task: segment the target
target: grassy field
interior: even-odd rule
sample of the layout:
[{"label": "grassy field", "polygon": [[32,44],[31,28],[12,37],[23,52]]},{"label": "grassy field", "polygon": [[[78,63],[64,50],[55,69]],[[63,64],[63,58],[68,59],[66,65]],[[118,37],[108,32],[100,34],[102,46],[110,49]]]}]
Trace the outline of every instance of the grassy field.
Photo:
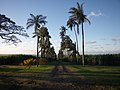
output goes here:
[{"label": "grassy field", "polygon": [[71,72],[67,73],[65,72],[61,72],[57,73],[54,77],[51,77],[52,73],[50,72],[53,70],[54,66],[52,65],[40,65],[39,67],[33,66],[29,69],[26,69],[25,66],[15,66],[5,65],[1,65],[0,68],[0,90],[29,90],[27,89],[32,90],[70,90],[120,90],[120,66],[83,66],[85,67],[78,65],[66,65],[66,68]]}]

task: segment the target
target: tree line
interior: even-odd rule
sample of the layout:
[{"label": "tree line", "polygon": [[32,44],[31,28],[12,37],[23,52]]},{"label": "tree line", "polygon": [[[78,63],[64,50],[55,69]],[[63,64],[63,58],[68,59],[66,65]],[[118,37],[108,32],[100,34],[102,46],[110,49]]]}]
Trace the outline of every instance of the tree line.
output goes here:
[{"label": "tree line", "polygon": [[[120,54],[105,54],[103,55],[85,55],[85,65],[97,65],[112,66],[120,66]],[[19,54],[21,55],[4,55],[2,56],[1,54],[0,59],[0,65],[18,65],[24,61],[25,60],[32,58],[36,58],[36,56],[30,55],[25,55]],[[62,60],[64,64],[68,64],[73,65],[75,64],[76,66],[76,59],[64,57],[62,59],[61,57],[61,62]],[[53,59],[47,59],[47,63],[50,64],[55,64],[52,62],[56,61]],[[81,55],[78,57],[79,61],[77,64],[82,65],[82,58],[81,60],[82,56]]]},{"label": "tree line", "polygon": [[0,55],[0,65],[18,65],[25,60],[31,58],[35,58],[35,56],[31,55],[25,55],[20,54],[16,55]]}]

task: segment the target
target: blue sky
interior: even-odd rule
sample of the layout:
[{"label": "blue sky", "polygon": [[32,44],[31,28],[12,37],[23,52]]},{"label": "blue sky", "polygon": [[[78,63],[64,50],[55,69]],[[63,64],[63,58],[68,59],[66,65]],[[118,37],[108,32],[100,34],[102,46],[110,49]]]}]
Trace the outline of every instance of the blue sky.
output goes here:
[{"label": "blue sky", "polygon": [[[76,2],[83,3],[84,3],[84,12],[87,16],[88,14],[88,18],[91,22],[91,26],[87,23],[84,24],[85,36],[85,54],[95,54],[114,53],[120,53],[120,9],[119,11],[120,5],[120,0],[0,0],[0,14],[4,14],[13,20],[19,25],[24,26],[26,29],[26,24],[27,20],[30,16],[29,14],[31,13],[35,15],[37,15],[41,14],[48,17],[45,19],[49,22],[45,25],[48,27],[51,37],[51,41],[57,53],[60,47],[60,39],[59,34],[60,30],[60,26],[66,26],[66,23],[70,14],[68,13],[70,8],[72,7],[76,7],[77,6]],[[19,43],[17,46],[4,44],[2,39],[0,37],[0,54],[35,54],[36,52],[36,39],[31,37],[34,30],[33,28],[27,30],[27,34],[28,33],[30,37],[29,38],[25,38],[20,36],[22,43]],[[74,41],[75,40],[74,36],[74,32],[69,31],[68,29],[67,33],[73,40]],[[79,40],[79,44],[80,54],[81,52],[81,32],[80,30]]]}]

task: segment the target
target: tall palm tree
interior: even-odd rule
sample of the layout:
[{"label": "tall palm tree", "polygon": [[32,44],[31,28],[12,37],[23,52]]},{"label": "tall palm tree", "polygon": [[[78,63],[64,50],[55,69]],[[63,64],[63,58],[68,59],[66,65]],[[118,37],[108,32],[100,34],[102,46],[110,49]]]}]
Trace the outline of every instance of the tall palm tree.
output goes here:
[{"label": "tall palm tree", "polygon": [[74,19],[78,24],[77,29],[79,35],[79,26],[81,23],[82,27],[82,63],[84,66],[84,58],[85,60],[84,55],[84,34],[83,23],[87,21],[88,21],[90,25],[90,21],[87,19],[87,15],[84,15],[83,4],[80,5],[77,1],[77,7],[73,7],[69,9],[71,10],[68,12],[72,14],[70,17]]},{"label": "tall palm tree", "polygon": [[[35,16],[32,14],[30,14],[31,18],[28,18],[26,25],[27,25],[26,29],[30,28],[30,27],[34,26],[34,30],[36,34],[37,33],[40,31],[38,30],[42,24],[44,25],[48,22],[44,19],[46,19],[46,16],[41,15],[37,15]],[[39,40],[39,36],[37,36],[37,59],[38,60],[39,53],[38,52],[39,52],[38,49],[39,49],[38,46]],[[37,62],[37,66],[38,66],[38,62]]]},{"label": "tall palm tree", "polygon": [[[76,40],[77,51],[79,52],[78,44],[78,40],[76,31],[75,26],[77,25],[78,26],[77,22],[72,18],[69,18],[68,22],[67,20],[67,24],[68,28],[70,28],[72,32],[72,28],[74,28],[74,29]],[[77,56],[77,63],[78,61],[78,54]],[[77,32],[78,32],[78,31],[77,30]]]}]

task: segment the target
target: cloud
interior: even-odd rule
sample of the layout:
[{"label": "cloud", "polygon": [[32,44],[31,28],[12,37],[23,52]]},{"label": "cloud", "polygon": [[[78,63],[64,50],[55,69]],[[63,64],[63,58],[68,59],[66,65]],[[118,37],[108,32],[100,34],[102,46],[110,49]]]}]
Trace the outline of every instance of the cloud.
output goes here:
[{"label": "cloud", "polygon": [[110,39],[114,42],[115,42],[116,45],[119,41],[120,44],[120,36],[118,36],[117,37]]},{"label": "cloud", "polygon": [[110,46],[112,44],[106,44],[104,45]]},{"label": "cloud", "polygon": [[87,18],[94,17],[103,16],[103,14],[99,11],[97,12],[90,12],[87,17]]},{"label": "cloud", "polygon": [[110,39],[113,41],[120,41],[120,37],[116,38]]},{"label": "cloud", "polygon": [[93,40],[91,41],[86,42],[86,44],[94,44],[98,42]]},{"label": "cloud", "polygon": [[101,38],[101,40],[107,40],[105,38]]}]

